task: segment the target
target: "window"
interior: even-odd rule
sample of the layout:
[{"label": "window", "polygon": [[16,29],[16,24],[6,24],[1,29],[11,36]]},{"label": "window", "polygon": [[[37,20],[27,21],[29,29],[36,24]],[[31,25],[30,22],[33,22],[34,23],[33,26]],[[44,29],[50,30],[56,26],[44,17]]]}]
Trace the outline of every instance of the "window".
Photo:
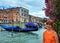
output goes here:
[{"label": "window", "polygon": [[25,14],[24,15],[25,17]]},{"label": "window", "polygon": [[26,10],[23,11],[26,12]]},{"label": "window", "polygon": [[23,12],[22,15],[23,16],[24,16]]},{"label": "window", "polygon": [[6,18],[8,17],[3,17]]},{"label": "window", "polygon": [[9,15],[5,14],[2,16],[6,17]]},{"label": "window", "polygon": [[23,12],[23,9],[20,10]]}]

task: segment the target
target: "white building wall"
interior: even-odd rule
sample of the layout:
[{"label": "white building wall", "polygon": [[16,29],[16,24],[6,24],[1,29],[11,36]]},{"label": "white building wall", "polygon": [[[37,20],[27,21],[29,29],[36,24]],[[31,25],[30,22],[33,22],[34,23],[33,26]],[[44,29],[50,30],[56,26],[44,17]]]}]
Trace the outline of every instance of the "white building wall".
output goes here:
[{"label": "white building wall", "polygon": [[26,18],[26,22],[30,21],[29,20],[28,17],[29,19],[29,10],[26,9],[21,7],[19,13],[20,11],[21,21],[22,22],[24,22],[25,17]]}]

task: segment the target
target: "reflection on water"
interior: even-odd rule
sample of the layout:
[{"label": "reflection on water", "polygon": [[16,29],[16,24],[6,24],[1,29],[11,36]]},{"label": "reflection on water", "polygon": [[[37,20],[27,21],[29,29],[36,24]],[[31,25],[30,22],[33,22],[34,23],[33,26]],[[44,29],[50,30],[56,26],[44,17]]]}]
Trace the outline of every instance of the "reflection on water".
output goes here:
[{"label": "reflection on water", "polygon": [[13,37],[11,36],[12,32],[4,31],[0,31],[0,43],[42,43],[42,41],[43,33],[45,29],[40,29],[40,30],[33,32],[13,32]]}]

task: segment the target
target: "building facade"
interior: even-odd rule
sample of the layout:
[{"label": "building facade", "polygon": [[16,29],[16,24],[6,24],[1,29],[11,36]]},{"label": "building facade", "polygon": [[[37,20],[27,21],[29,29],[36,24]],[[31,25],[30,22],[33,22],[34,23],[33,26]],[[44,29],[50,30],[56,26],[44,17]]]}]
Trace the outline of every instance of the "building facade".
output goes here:
[{"label": "building facade", "polygon": [[1,14],[0,20],[1,18],[0,22],[5,23],[11,23],[13,20],[13,22],[17,22],[20,21],[20,16],[17,12],[18,9],[16,8],[6,8],[8,9],[4,9],[0,10],[0,16]]},{"label": "building facade", "polygon": [[3,11],[4,10],[0,9],[0,23],[4,22],[3,21]]},{"label": "building facade", "polygon": [[42,21],[42,18],[31,15],[29,15],[29,22],[31,22],[38,23]]},{"label": "building facade", "polygon": [[13,8],[1,9],[0,10],[0,23],[10,23],[15,22],[13,23],[20,22],[40,22],[41,20],[41,18],[39,17],[34,16],[29,14],[29,10],[25,8],[21,7],[15,7]]},{"label": "building facade", "polygon": [[0,18],[0,22],[5,22],[3,23],[7,22],[6,23],[14,21],[12,22],[29,22],[29,15],[28,17],[29,13],[29,10],[25,8],[21,7],[15,7],[13,8],[1,9],[0,10],[0,16],[1,14]]},{"label": "building facade", "polygon": [[20,12],[19,12],[21,17],[20,20],[22,22],[29,22],[29,10],[25,8],[21,7],[20,8]]},{"label": "building facade", "polygon": [[36,22],[36,17],[32,15],[29,15],[29,22]]},{"label": "building facade", "polygon": [[38,23],[42,22],[42,18],[38,17],[36,17],[36,22]]}]

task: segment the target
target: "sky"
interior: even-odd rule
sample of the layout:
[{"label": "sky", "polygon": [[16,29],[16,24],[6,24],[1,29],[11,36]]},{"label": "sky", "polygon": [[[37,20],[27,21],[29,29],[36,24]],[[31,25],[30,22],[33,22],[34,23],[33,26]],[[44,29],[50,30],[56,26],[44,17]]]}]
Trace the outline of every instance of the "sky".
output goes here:
[{"label": "sky", "polygon": [[46,18],[45,13],[45,12],[46,11],[42,10],[45,6],[45,0],[0,0],[0,10],[2,8],[6,8],[19,7],[23,7],[29,10],[29,14],[32,15],[44,18]]}]

